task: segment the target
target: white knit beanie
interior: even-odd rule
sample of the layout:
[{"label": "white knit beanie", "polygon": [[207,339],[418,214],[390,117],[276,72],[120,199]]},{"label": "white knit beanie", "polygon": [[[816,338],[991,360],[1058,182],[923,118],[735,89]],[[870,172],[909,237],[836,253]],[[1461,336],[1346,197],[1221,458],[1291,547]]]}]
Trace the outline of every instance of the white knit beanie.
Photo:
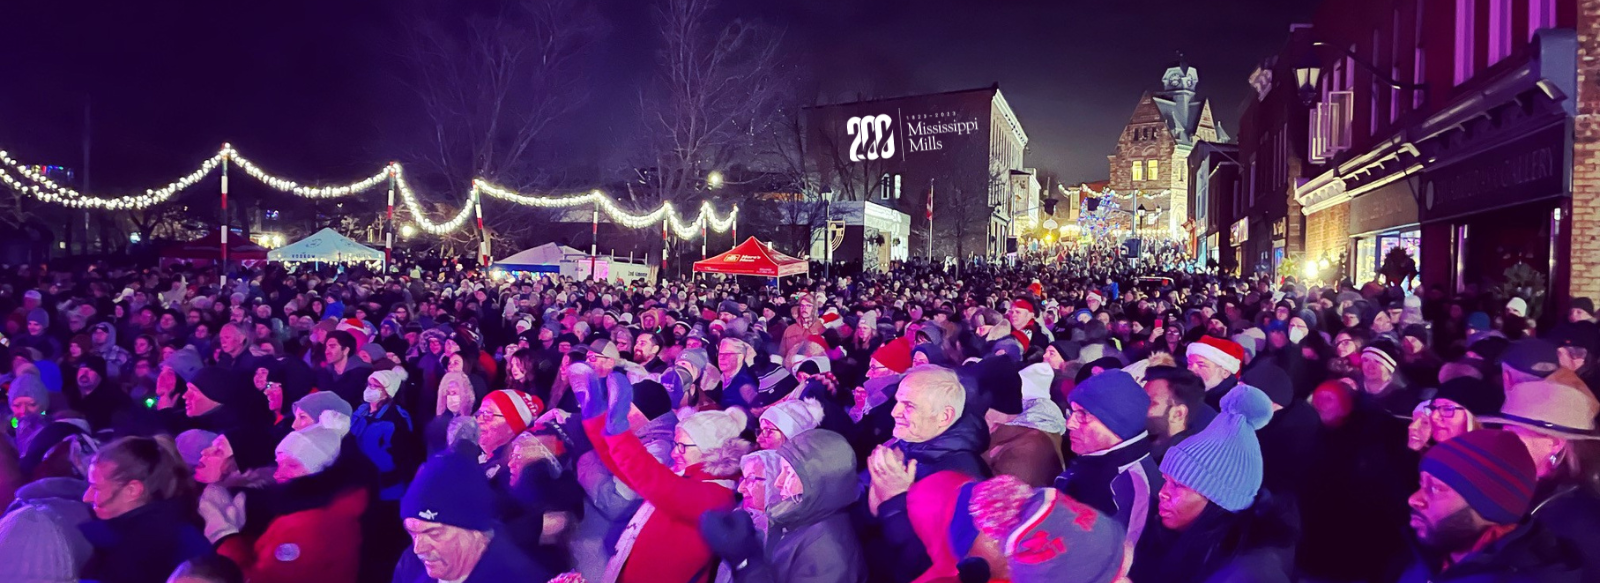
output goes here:
[{"label": "white knit beanie", "polygon": [[347,418],[342,420],[337,412],[324,412],[318,423],[291,433],[284,438],[276,448],[275,453],[296,459],[311,475],[320,472],[332,464],[339,452],[341,440],[349,429]]},{"label": "white knit beanie", "polygon": [[747,414],[739,409],[730,409],[726,411],[711,410],[697,412],[680,421],[678,427],[683,428],[698,447],[704,452],[721,448],[727,441],[738,438],[746,428],[748,420]]},{"label": "white knit beanie", "polygon": [[389,398],[394,398],[401,386],[408,376],[407,372],[402,366],[385,370],[376,371],[370,374],[369,378],[377,380],[383,387]]},{"label": "white knit beanie", "polygon": [[791,438],[805,431],[816,428],[822,421],[824,415],[823,406],[815,399],[807,398],[798,400],[785,400],[769,408],[761,415],[760,420],[771,423],[776,427],[787,437]]},{"label": "white knit beanie", "polygon": [[1046,364],[1041,362],[1025,367],[1018,373],[1022,381],[1022,396],[1024,401],[1039,399],[1049,399],[1051,386],[1054,380],[1054,371]]}]

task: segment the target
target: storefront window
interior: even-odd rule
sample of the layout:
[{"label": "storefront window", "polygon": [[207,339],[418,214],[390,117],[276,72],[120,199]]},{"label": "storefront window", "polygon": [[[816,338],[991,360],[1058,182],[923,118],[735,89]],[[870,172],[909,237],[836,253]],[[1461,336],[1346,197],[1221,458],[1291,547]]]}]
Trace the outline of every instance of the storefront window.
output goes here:
[{"label": "storefront window", "polygon": [[1356,240],[1356,252],[1354,266],[1354,280],[1357,286],[1374,280],[1377,266],[1376,239],[1369,237]]}]

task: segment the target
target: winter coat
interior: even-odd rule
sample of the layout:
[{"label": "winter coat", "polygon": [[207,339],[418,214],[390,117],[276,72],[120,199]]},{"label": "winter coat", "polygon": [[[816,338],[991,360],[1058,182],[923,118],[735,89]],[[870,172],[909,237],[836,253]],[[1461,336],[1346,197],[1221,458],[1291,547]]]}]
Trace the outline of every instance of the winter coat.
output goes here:
[{"label": "winter coat", "polygon": [[[246,348],[241,351],[240,355],[236,357],[225,352],[218,351],[217,360],[217,366],[230,371],[238,375],[254,375],[258,366],[267,366],[267,362],[261,362]],[[200,354],[206,354],[203,350]]]},{"label": "winter coat", "polygon": [[907,461],[914,460],[918,461],[917,480],[937,472],[947,470],[957,471],[979,478],[987,478],[993,475],[981,455],[989,449],[990,440],[986,424],[981,418],[968,414],[959,417],[952,425],[939,435],[925,442],[915,443],[897,440],[891,445],[904,453]]},{"label": "winter coat", "polygon": [[138,407],[130,396],[111,379],[103,379],[98,387],[87,395],[79,396],[79,388],[75,385],[64,390],[70,407],[84,414],[90,425],[97,432],[111,429],[114,424],[125,420],[127,416],[135,412]]},{"label": "winter coat", "polygon": [[1270,422],[1257,433],[1262,453],[1264,472],[1263,488],[1293,499],[1303,486],[1311,465],[1321,422],[1315,411],[1308,402],[1294,401],[1287,407],[1275,413]]},{"label": "winter coat", "polygon": [[711,580],[717,563],[699,531],[698,520],[707,510],[730,510],[735,504],[734,487],[738,478],[738,455],[714,465],[700,464],[689,467],[680,477],[654,458],[637,436],[626,432],[619,435],[604,435],[604,417],[584,420],[585,431],[605,467],[655,508],[639,530],[630,555],[623,566],[618,581],[622,583],[639,583],[665,581],[697,583]]},{"label": "winter coat", "polygon": [[163,500],[149,503],[113,519],[89,521],[79,527],[95,551],[81,573],[83,579],[109,583],[163,583],[177,566],[190,559],[212,553],[212,547],[190,516],[190,512],[181,500]]},{"label": "winter coat", "polygon": [[[495,583],[521,581],[544,583],[556,575],[544,570],[525,555],[510,541],[511,537],[502,531],[495,534],[472,571],[461,583]],[[395,568],[392,583],[436,583],[440,581],[429,576],[421,560],[417,558],[412,549],[408,547]]]},{"label": "winter coat", "polygon": [[315,388],[321,391],[330,391],[338,395],[351,405],[353,409],[364,405],[362,394],[367,385],[367,379],[372,371],[370,365],[352,355],[347,361],[346,370],[341,374],[336,374],[331,367],[325,365],[316,369]]},{"label": "winter coat", "polygon": [[107,367],[107,376],[114,379],[119,379],[126,373],[130,373],[131,369],[126,366],[131,358],[129,351],[117,345],[116,327],[106,324],[102,324],[96,327],[107,331],[107,338],[106,342],[94,345],[94,352],[105,360]]},{"label": "winter coat", "polygon": [[368,404],[356,410],[351,420],[350,435],[354,437],[362,452],[379,470],[379,499],[387,501],[398,501],[423,460],[424,454],[420,437],[414,429],[409,414],[393,402],[388,402],[375,413]]},{"label": "winter coat", "polygon": [[1589,489],[1571,485],[1556,488],[1553,494],[1542,498],[1531,513],[1533,522],[1537,523],[1556,536],[1571,542],[1577,549],[1584,565],[1582,581],[1600,581],[1600,531],[1595,525],[1600,524],[1600,495]]},{"label": "winter coat", "polygon": [[734,581],[753,583],[771,581],[782,583],[858,583],[866,581],[866,567],[861,545],[846,510],[858,497],[853,453],[843,437],[827,430],[813,430],[800,433],[776,450],[794,469],[805,493],[795,505],[779,504],[769,507],[771,526],[765,543],[763,570],[737,570]]},{"label": "winter coat", "polygon": [[572,472],[567,470],[559,460],[547,459],[531,462],[521,470],[519,479],[510,484],[505,496],[497,496],[497,515],[502,521],[515,544],[546,571],[559,573],[571,570],[571,560],[565,538],[552,544],[542,542],[545,515],[552,513],[568,513],[571,526],[582,517],[584,492]]},{"label": "winter coat", "polygon": [[1261,491],[1251,507],[1237,513],[1229,512],[1212,503],[1183,531],[1171,531],[1158,522],[1152,524],[1139,541],[1129,578],[1135,581],[1159,581],[1165,583],[1290,583],[1298,531],[1292,507],[1275,499],[1267,491]]},{"label": "winter coat", "polygon": [[319,581],[333,583],[353,583],[357,581],[362,549],[362,516],[373,497],[375,472],[354,443],[347,438],[333,464],[323,471],[245,494],[246,521],[243,530],[218,542],[216,552],[236,562],[251,583]]},{"label": "winter coat", "polygon": [[1221,411],[1220,402],[1222,398],[1235,387],[1237,386],[1239,381],[1237,376],[1227,376],[1217,386],[1206,390],[1205,395],[1205,401],[1213,410]]},{"label": "winter coat", "polygon": [[1146,433],[1102,453],[1076,456],[1054,483],[1056,489],[1113,518],[1126,528],[1126,541],[1131,545],[1137,544],[1146,530],[1157,521],[1158,495],[1165,481],[1150,451],[1150,439]]},{"label": "winter coat", "polygon": [[1574,545],[1546,530],[1538,521],[1525,523],[1483,548],[1468,554],[1459,561],[1439,572],[1440,561],[1413,551],[1411,565],[1399,579],[1399,583],[1574,583],[1591,580],[1583,578],[1583,559]]},{"label": "winter coat", "polygon": [[1035,487],[1045,487],[1051,485],[1058,474],[1064,470],[1059,449],[1060,438],[1037,429],[1013,425],[1001,425],[991,432],[989,449],[983,454],[983,459],[997,475],[1012,475]]},{"label": "winter coat", "polygon": [[[1356,408],[1341,427],[1321,427],[1311,465],[1298,500],[1304,528],[1298,567],[1308,576],[1333,579],[1392,581],[1408,559],[1405,555],[1410,509],[1406,500],[1418,489],[1418,455],[1405,447],[1407,422],[1392,416],[1365,399],[1358,399]],[[1350,557],[1364,557],[1354,562]]]},{"label": "winter coat", "polygon": [[[79,527],[95,519],[90,506],[81,501],[88,485],[83,480],[59,477],[42,479],[26,485],[17,490],[15,501],[9,504],[5,511],[6,516],[25,508],[34,508],[40,510],[42,516],[47,517],[53,529],[59,529],[60,534],[66,538],[69,553],[73,559],[73,572],[78,573],[89,559],[93,549]],[[19,527],[0,535],[0,546],[13,548],[13,542],[5,537],[30,537],[47,536],[47,532]]]}]

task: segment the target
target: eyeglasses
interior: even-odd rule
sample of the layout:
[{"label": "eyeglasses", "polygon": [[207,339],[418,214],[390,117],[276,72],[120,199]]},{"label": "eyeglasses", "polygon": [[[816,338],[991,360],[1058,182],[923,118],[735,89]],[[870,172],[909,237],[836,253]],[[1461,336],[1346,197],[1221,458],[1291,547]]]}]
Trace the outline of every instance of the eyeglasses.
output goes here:
[{"label": "eyeglasses", "polygon": [[1437,413],[1442,419],[1452,419],[1458,411],[1462,411],[1466,408],[1456,405],[1435,405],[1430,403],[1424,406],[1424,411],[1430,414]]},{"label": "eyeglasses", "polygon": [[486,422],[491,419],[496,418],[506,418],[503,414],[492,413],[487,409],[481,409],[475,413],[474,418],[481,422]]},{"label": "eyeglasses", "polygon": [[697,445],[690,443],[674,442],[674,451],[681,454],[686,453],[689,448],[697,447]]}]

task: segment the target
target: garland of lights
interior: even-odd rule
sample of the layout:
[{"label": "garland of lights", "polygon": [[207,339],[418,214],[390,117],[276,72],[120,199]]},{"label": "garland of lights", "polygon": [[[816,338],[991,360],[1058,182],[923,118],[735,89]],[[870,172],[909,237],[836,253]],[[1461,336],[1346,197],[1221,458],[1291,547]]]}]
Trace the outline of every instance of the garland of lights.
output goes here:
[{"label": "garland of lights", "polygon": [[739,210],[736,204],[725,218],[717,218],[710,201],[703,201],[695,218],[685,222],[669,201],[649,213],[633,214],[619,206],[612,198],[597,190],[585,194],[552,197],[523,195],[480,179],[473,180],[466,202],[452,217],[442,222],[430,221],[398,162],[391,162],[376,174],[350,184],[314,187],[269,174],[225,143],[219,152],[201,163],[198,169],[159,189],[147,189],[144,194],[113,198],[94,197],[60,185],[41,173],[0,151],[0,183],[45,202],[76,208],[118,210],[139,210],[163,203],[207,176],[223,163],[232,163],[256,180],[276,190],[311,199],[335,199],[363,193],[392,178],[412,219],[423,231],[435,235],[446,235],[462,227],[480,204],[483,195],[525,206],[560,208],[594,205],[612,221],[630,228],[652,227],[664,220],[680,238],[691,239],[703,228],[722,234],[734,227]]}]

